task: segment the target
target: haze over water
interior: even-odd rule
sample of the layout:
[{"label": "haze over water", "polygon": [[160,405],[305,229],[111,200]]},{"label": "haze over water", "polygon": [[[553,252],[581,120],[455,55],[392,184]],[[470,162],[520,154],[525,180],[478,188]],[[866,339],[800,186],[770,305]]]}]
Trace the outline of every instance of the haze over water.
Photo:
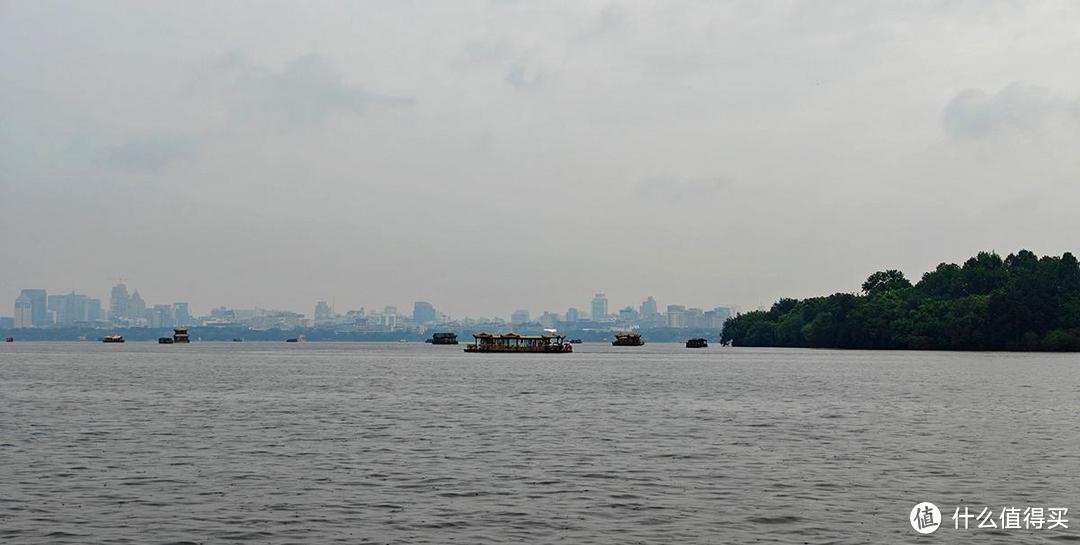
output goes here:
[{"label": "haze over water", "polygon": [[13,343],[0,346],[0,541],[18,543],[278,543],[440,543],[455,542],[676,543],[1058,542],[1080,538],[1076,529],[1032,531],[953,530],[951,521],[931,537],[916,536],[906,519],[913,504],[931,500],[949,517],[956,506],[1034,506],[1080,508],[1080,439],[1074,430],[1080,399],[1076,355],[720,349],[692,350],[654,343],[635,350],[586,343],[567,356],[464,354],[459,348],[409,344],[195,344],[188,346]]}]

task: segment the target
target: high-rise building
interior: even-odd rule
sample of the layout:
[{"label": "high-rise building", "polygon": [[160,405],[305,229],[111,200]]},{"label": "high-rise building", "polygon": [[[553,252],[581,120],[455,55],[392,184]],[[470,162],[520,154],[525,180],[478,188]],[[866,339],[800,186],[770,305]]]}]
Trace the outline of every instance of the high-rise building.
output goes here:
[{"label": "high-rise building", "polygon": [[95,322],[103,319],[101,300],[96,298],[88,298],[87,301],[86,320],[90,322]]},{"label": "high-rise building", "polygon": [[731,309],[727,307],[716,307],[715,309],[704,312],[705,327],[718,329],[723,327],[724,322],[731,316]]},{"label": "high-rise building", "polygon": [[141,297],[137,289],[132,294],[128,301],[127,308],[127,317],[132,320],[137,321],[145,319],[146,311],[147,307],[145,302]]},{"label": "high-rise building", "polygon": [[652,317],[658,314],[658,306],[656,300],[650,295],[646,300],[641,303],[639,310],[641,317],[646,318]]},{"label": "high-rise building", "polygon": [[511,316],[511,323],[516,324],[524,324],[530,322],[530,314],[528,310],[520,309],[513,312]]},{"label": "high-rise building", "polygon": [[147,311],[148,323],[149,327],[156,328],[167,328],[176,326],[174,317],[173,306],[168,304],[157,304]]},{"label": "high-rise building", "polygon": [[580,320],[580,315],[579,310],[573,307],[569,307],[566,313],[565,321],[571,323],[576,322]]},{"label": "high-rise building", "polygon": [[332,317],[332,309],[326,301],[318,301],[315,306],[314,313],[314,320],[317,325],[329,321]]},{"label": "high-rise building", "polygon": [[686,310],[685,306],[679,305],[667,305],[667,326],[671,328],[687,328],[687,321]]},{"label": "high-rise building", "polygon": [[87,321],[88,305],[88,297],[71,292],[70,294],[54,295],[48,296],[48,309],[54,313],[55,317],[55,324],[69,326],[78,322],[83,322]]},{"label": "high-rise building", "polygon": [[435,322],[437,317],[436,309],[428,302],[419,301],[414,303],[413,321],[419,324],[427,324]]},{"label": "high-rise building", "polygon": [[596,294],[592,300],[591,305],[591,319],[598,322],[607,321],[609,317],[608,310],[608,300],[603,292]]},{"label": "high-rise building", "polygon": [[29,328],[34,327],[33,320],[33,306],[30,298],[24,295],[20,295],[15,301],[14,310],[14,327],[19,329],[24,328]]},{"label": "high-rise building", "polygon": [[638,318],[638,312],[634,309],[629,306],[620,310],[618,314],[620,322],[635,322]]},{"label": "high-rise building", "polygon": [[192,320],[189,308],[189,304],[186,302],[177,302],[173,304],[173,312],[175,321],[177,326],[188,326],[192,325]]},{"label": "high-rise building", "polygon": [[31,307],[31,319],[32,327],[43,327],[50,325],[51,321],[47,306],[47,293],[45,289],[23,289],[20,294],[29,300]]},{"label": "high-rise building", "polygon": [[110,302],[108,318],[113,321],[118,321],[127,318],[128,314],[128,307],[129,297],[126,285],[120,282],[111,289]]},{"label": "high-rise building", "polygon": [[555,328],[556,323],[558,320],[558,315],[550,311],[546,311],[537,319],[544,328]]}]

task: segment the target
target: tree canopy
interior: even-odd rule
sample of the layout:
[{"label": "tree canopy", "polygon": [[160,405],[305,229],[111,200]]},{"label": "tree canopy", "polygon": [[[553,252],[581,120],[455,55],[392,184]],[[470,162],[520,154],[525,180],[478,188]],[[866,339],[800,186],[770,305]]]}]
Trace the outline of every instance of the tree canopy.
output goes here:
[{"label": "tree canopy", "polygon": [[1070,252],[1058,257],[1039,257],[1030,251],[1022,250],[1003,259],[995,253],[982,252],[960,265],[943,262],[912,285],[899,270],[873,272],[861,287],[861,294],[840,293],[801,300],[784,298],[768,309],[738,314],[725,322],[721,342],[737,346],[760,346],[883,349],[1080,351],[1080,264]]}]

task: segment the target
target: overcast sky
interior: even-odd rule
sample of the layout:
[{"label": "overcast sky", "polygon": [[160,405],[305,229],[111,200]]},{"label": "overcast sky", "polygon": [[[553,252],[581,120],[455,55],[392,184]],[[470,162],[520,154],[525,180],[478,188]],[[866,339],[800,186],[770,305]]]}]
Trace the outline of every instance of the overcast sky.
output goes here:
[{"label": "overcast sky", "polygon": [[337,311],[427,300],[454,316],[584,308],[596,290],[606,291],[613,311],[654,294],[660,303],[705,307],[731,303],[748,310],[778,299],[851,291],[873,270],[898,267],[914,279],[941,261],[960,261],[980,250],[1080,251],[1080,31],[1080,2],[869,2],[407,2],[43,2],[0,2],[0,315],[8,315],[20,287],[41,287],[102,297],[121,275],[151,303],[188,301],[199,314],[214,306],[291,308],[310,315],[316,299],[332,300]]}]

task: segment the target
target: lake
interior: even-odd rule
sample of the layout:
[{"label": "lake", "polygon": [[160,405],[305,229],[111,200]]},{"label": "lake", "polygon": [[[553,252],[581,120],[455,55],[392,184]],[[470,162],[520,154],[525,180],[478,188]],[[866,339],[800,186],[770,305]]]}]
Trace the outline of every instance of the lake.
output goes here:
[{"label": "lake", "polygon": [[[461,346],[361,343],[198,343],[188,344],[0,343],[0,541],[7,543],[599,543],[995,543],[1080,541],[1080,432],[1080,356],[1073,354],[902,352],[711,348],[693,350],[669,343],[633,348],[583,343],[570,355],[463,354]],[[999,511],[1009,507],[1068,508],[1069,528],[1015,529],[954,526],[954,509]],[[932,536],[919,536],[909,522],[911,509],[923,500],[937,504],[944,519]]]}]

